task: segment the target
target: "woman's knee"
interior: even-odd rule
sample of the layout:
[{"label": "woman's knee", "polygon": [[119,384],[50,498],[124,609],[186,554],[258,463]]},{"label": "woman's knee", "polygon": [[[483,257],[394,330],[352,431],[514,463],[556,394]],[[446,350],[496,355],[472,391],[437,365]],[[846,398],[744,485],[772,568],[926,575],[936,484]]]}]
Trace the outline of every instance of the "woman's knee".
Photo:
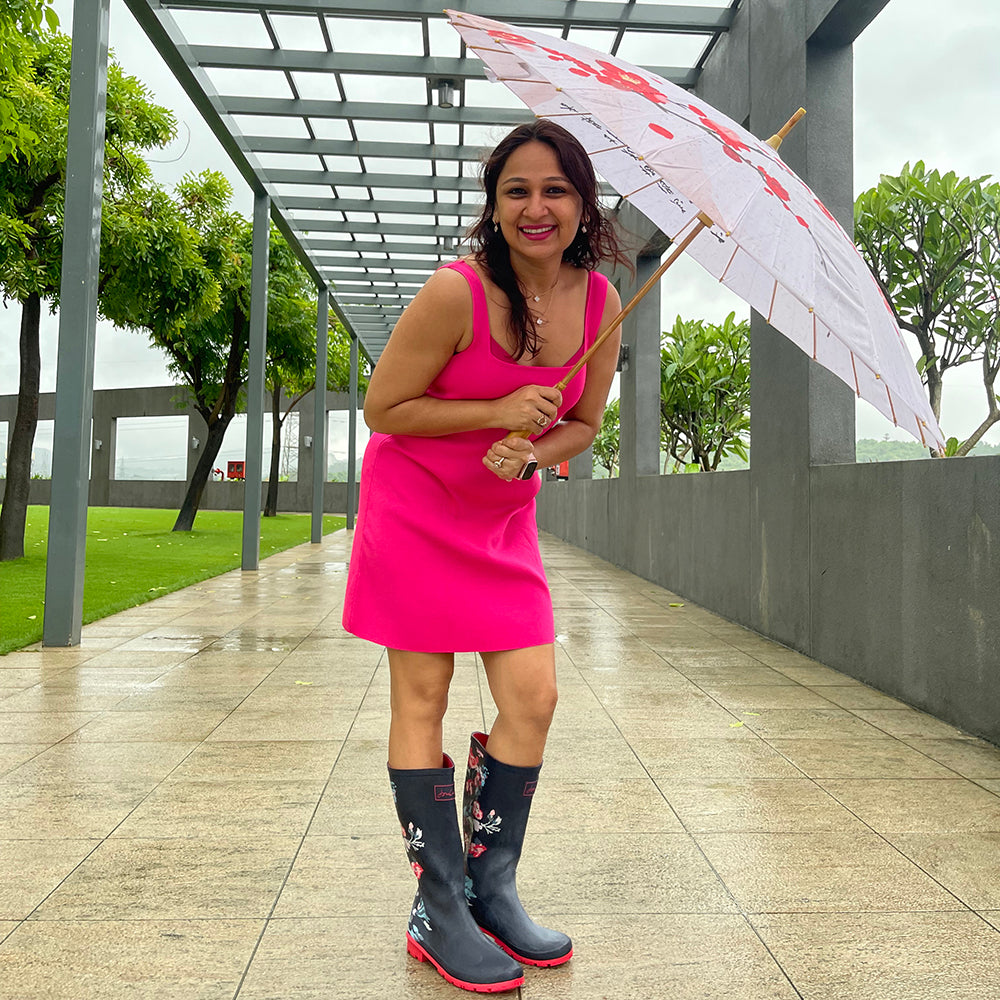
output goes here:
[{"label": "woman's knee", "polygon": [[448,661],[416,658],[411,655],[402,657],[390,655],[391,685],[391,708],[394,715],[422,721],[440,721],[447,709],[449,688],[453,672],[453,664]]},{"label": "woman's knee", "polygon": [[544,682],[519,690],[515,698],[511,699],[500,709],[517,722],[536,731],[547,731],[552,722],[558,701],[558,692],[554,681]]}]

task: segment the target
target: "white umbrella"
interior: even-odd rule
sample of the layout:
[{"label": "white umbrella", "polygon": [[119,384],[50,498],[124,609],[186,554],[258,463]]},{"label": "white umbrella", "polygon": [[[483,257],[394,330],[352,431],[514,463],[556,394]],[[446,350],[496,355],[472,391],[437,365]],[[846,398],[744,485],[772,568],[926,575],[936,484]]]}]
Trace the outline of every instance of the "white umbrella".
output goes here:
[{"label": "white umbrella", "polygon": [[776,150],[703,101],[666,80],[612,56],[571,42],[475,15],[448,10],[448,16],[470,50],[485,62],[489,77],[504,83],[539,117],[555,120],[578,138],[605,179],[668,236],[801,349],[925,445],[944,451],[945,443],[903,338],[877,282],[848,235],[807,185],[783,163]]}]

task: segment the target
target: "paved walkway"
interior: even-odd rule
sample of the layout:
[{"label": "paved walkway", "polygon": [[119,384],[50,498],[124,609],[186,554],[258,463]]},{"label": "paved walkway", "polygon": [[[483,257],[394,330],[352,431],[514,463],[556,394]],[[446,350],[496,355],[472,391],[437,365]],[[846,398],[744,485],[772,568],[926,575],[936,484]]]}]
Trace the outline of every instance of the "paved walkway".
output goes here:
[{"label": "paved walkway", "polygon": [[[574,936],[577,957],[559,970],[528,970],[521,997],[555,1000],[790,1000],[979,1000],[1000,995],[1000,751],[565,544],[546,538],[544,549],[556,606],[561,697],[519,879],[528,908]],[[320,547],[304,546],[265,560],[258,574],[232,573],[86,627],[79,650],[28,650],[0,658],[0,1000],[315,1000],[455,997],[463,995],[404,953],[403,932],[414,885],[404,857],[386,780],[387,672],[383,651],[344,634],[339,625],[349,535],[339,531]],[[460,657],[446,728],[447,747],[461,761],[470,731],[491,721],[482,674],[472,655]]]}]

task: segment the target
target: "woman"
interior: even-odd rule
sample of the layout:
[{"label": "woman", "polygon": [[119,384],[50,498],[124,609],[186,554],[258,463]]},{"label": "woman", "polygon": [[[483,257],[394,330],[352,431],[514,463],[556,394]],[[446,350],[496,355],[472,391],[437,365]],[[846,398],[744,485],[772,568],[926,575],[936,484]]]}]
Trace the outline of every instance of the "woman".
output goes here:
[{"label": "woman", "polygon": [[[512,989],[524,982],[519,962],[539,966],[559,965],[573,954],[569,937],[532,923],[516,896],[515,871],[556,699],[552,605],[538,549],[534,498],[541,484],[533,468],[556,465],[588,448],[598,431],[618,355],[619,336],[611,336],[561,394],[554,386],[620,309],[618,294],[594,268],[603,260],[625,261],[597,202],[596,176],[576,138],[554,123],[542,120],[515,129],[497,146],[484,167],[485,206],[471,233],[474,254],[436,270],[401,316],[372,376],[365,403],[365,420],[374,433],[365,454],[359,513],[345,601],[344,628],[388,647],[391,689],[388,772],[407,851],[419,884],[407,931],[407,951],[459,987],[484,993]],[[453,763],[442,749],[442,726],[456,651],[478,651],[499,713],[489,735],[473,734],[465,791],[465,851],[456,824]]]}]

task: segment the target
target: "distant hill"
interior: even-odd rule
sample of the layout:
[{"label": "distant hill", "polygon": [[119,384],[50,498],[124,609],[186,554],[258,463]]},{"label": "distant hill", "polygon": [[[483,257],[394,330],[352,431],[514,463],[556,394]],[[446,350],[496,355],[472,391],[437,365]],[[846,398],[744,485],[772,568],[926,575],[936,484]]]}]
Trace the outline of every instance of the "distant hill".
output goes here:
[{"label": "distant hill", "polygon": [[[856,459],[858,463],[866,462],[899,461],[929,458],[928,451],[916,441],[861,439],[856,442]],[[993,455],[1000,454],[1000,445],[988,445],[981,442],[972,450],[971,455]]]}]

